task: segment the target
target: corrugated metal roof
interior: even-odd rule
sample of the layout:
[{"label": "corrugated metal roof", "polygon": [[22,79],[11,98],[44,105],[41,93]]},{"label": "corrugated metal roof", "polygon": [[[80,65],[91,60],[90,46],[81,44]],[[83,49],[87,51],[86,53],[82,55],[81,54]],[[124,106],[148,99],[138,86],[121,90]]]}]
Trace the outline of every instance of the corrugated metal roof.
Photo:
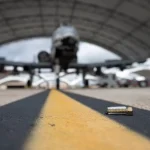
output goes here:
[{"label": "corrugated metal roof", "polygon": [[32,37],[51,36],[53,32],[60,23],[66,21],[73,24],[78,30],[80,34],[81,39],[89,42],[97,44],[117,54],[126,59],[131,59],[146,58],[150,56],[150,0],[0,0],[0,42],[1,44],[13,41]]}]

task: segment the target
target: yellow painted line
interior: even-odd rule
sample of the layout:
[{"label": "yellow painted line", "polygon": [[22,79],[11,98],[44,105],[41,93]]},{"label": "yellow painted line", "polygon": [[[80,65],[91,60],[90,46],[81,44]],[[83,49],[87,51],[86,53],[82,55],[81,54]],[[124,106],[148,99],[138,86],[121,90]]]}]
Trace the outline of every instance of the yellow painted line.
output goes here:
[{"label": "yellow painted line", "polygon": [[55,90],[52,90],[47,99],[46,103],[43,108],[40,115],[39,120],[37,120],[36,125],[33,129],[24,146],[24,150],[150,150],[150,140],[144,137],[137,133],[130,130],[118,123],[112,120],[83,105],[60,92]]}]

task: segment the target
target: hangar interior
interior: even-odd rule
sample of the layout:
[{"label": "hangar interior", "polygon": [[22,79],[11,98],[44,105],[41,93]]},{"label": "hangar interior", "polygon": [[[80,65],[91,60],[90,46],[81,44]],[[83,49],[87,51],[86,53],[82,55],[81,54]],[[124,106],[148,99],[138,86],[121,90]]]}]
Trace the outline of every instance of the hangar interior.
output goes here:
[{"label": "hangar interior", "polygon": [[80,36],[81,40],[96,44],[106,49],[115,53],[125,59],[135,60],[148,58],[150,55],[150,0],[84,0],[0,0],[0,45],[10,42],[22,39],[37,37],[50,37],[53,31],[57,28],[60,23],[65,22],[71,23],[73,25],[78,29]]}]

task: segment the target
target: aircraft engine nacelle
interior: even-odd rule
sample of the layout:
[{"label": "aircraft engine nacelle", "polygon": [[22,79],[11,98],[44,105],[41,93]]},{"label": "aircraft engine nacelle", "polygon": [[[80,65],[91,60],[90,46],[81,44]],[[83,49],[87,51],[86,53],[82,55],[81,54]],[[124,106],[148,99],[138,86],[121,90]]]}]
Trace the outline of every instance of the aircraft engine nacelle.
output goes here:
[{"label": "aircraft engine nacelle", "polygon": [[38,61],[41,63],[47,63],[51,62],[51,57],[49,53],[45,51],[41,51],[40,53],[39,51],[38,57]]}]

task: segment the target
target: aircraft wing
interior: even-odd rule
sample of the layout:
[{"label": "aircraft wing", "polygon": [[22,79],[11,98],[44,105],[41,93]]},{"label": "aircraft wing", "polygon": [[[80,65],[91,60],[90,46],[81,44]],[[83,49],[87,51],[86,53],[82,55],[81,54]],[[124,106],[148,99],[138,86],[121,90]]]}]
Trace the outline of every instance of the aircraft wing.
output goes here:
[{"label": "aircraft wing", "polygon": [[6,66],[21,67],[28,67],[32,69],[40,68],[38,69],[42,68],[40,69],[45,68],[52,68],[52,65],[49,63],[35,63],[21,62],[9,61],[5,60],[1,61],[0,59],[0,65]]},{"label": "aircraft wing", "polygon": [[[131,65],[136,61],[126,60],[119,60],[117,61],[108,61],[101,63],[93,63],[85,64],[73,63],[69,64],[68,68],[82,69],[87,68],[101,67],[105,67],[110,68],[115,67],[124,68],[129,65]],[[45,68],[52,69],[52,67],[53,67],[51,63],[36,63],[20,62],[10,61],[4,60],[0,60],[0,66],[5,66],[3,67],[7,66],[20,67],[27,68],[27,70],[30,69],[41,69]],[[145,62],[145,60],[144,60],[140,60],[136,62],[141,63]]]},{"label": "aircraft wing", "polygon": [[[100,63],[92,63],[86,64],[88,63],[84,64],[83,63],[81,64],[75,63],[71,63],[69,66],[69,68],[74,68],[78,69],[83,68],[88,68],[101,67],[105,67],[110,68],[114,67],[125,68],[127,66],[131,65],[136,61],[129,60],[117,60],[113,61],[108,61]],[[147,60],[139,60],[136,62],[141,63],[143,63]]]}]

